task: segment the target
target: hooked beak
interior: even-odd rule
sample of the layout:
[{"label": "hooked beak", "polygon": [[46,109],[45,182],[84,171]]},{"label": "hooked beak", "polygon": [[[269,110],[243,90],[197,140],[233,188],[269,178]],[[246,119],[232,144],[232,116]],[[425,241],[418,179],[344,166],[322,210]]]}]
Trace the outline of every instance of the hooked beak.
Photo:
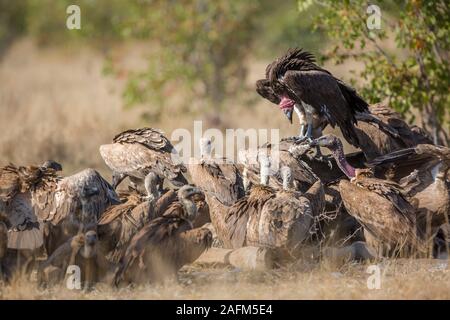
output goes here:
[{"label": "hooked beak", "polygon": [[286,116],[292,125],[292,117],[293,111],[292,107],[291,109],[285,108],[287,109],[283,109],[283,111]]},{"label": "hooked beak", "polygon": [[320,144],[317,139],[315,139],[313,140],[308,144],[312,147],[320,146]]}]

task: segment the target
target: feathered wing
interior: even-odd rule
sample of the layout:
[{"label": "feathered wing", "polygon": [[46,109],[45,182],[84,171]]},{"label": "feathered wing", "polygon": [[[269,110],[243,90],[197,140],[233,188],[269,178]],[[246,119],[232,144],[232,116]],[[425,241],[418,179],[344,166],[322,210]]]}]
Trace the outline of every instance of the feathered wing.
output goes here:
[{"label": "feathered wing", "polygon": [[206,192],[211,194],[218,198],[224,205],[231,205],[244,195],[244,190],[241,176],[236,166],[232,164],[218,164],[211,161],[196,164],[189,164],[189,170],[193,183]]},{"label": "feathered wing", "polygon": [[138,143],[129,143],[125,144],[117,143],[100,146],[100,153],[105,162],[112,171],[136,177],[142,179],[152,170],[161,177],[169,179],[175,186],[181,186],[188,183],[182,173],[187,170],[182,164],[174,164],[171,157],[171,153],[156,151]]},{"label": "feathered wing", "polygon": [[119,198],[112,187],[98,172],[93,169],[86,169],[71,176],[63,178],[59,183],[54,195],[54,200],[51,206],[43,206],[40,212],[40,216],[45,218],[45,220],[49,221],[54,225],[59,224],[61,221],[74,214],[81,209],[81,202],[79,196],[82,191],[85,187],[95,187],[99,192],[91,197],[86,208],[84,208],[90,216],[95,217],[96,221],[109,206],[115,204],[120,204]]},{"label": "feathered wing", "polygon": [[21,187],[19,175],[17,167],[11,164],[0,169],[0,202],[7,202],[11,200],[18,192],[20,192]]},{"label": "feathered wing", "polygon": [[370,113],[358,113],[356,116],[358,122],[356,131],[360,141],[362,149],[366,155],[367,159],[370,161],[379,156],[392,152],[406,148],[413,147],[421,143],[432,143],[424,134],[416,132],[403,120],[401,116],[386,105],[387,104],[379,103],[369,106]]},{"label": "feathered wing", "polygon": [[335,78],[329,74],[322,71],[311,70],[313,71],[287,71],[283,76],[281,81],[287,85],[295,94],[300,100],[314,108],[324,116],[332,127],[339,126],[345,139],[354,146],[359,146],[358,138],[353,126],[356,122],[355,116],[356,109],[347,102],[338,85]]},{"label": "feathered wing", "polygon": [[171,240],[175,235],[190,229],[192,225],[182,218],[183,214],[183,208],[181,204],[175,203],[165,212],[163,216],[156,218],[143,227],[137,234],[133,236],[117,271],[114,280],[117,286],[123,280],[126,273],[141,273],[146,272],[146,269],[150,267],[144,260],[146,256],[151,257],[154,252],[156,260],[158,255],[163,255],[167,257],[171,256],[170,248],[172,249],[170,245]]},{"label": "feathered wing", "polygon": [[169,153],[173,151],[173,146],[169,140],[165,137],[162,131],[158,129],[151,128],[145,127],[147,128],[133,129],[127,130],[116,135],[113,139],[113,143],[127,143],[129,144],[138,143],[150,149],[164,151]]},{"label": "feathered wing", "polygon": [[206,228],[197,228],[189,230],[180,233],[178,237],[174,253],[175,256],[173,260],[175,261],[176,268],[178,269],[187,264],[193,263],[204,251],[211,247],[212,243],[212,234],[210,230]]},{"label": "feathered wing", "polygon": [[387,245],[390,249],[415,248],[424,251],[426,248],[417,236],[414,216],[415,212],[413,207],[405,202],[401,195],[394,192],[387,194],[378,188],[378,192],[355,185],[343,179],[339,186],[343,201],[348,213],[355,217],[361,224],[364,228],[369,233],[382,244]]}]

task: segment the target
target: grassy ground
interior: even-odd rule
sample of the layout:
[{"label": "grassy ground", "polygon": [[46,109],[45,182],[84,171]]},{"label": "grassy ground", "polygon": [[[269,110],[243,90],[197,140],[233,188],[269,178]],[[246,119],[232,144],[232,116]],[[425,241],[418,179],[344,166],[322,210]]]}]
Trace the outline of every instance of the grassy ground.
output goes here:
[{"label": "grassy ground", "polygon": [[95,290],[89,293],[74,291],[59,287],[48,290],[40,290],[32,283],[25,281],[16,281],[10,286],[0,288],[0,299],[450,299],[450,274],[447,261],[439,260],[392,260],[378,263],[381,274],[380,289],[369,289],[367,285],[368,277],[372,274],[366,273],[368,264],[349,263],[339,267],[323,263],[319,265],[298,265],[285,270],[279,270],[268,272],[242,272],[228,268],[209,268],[197,266],[186,266],[180,271],[179,282],[155,286],[146,286],[114,290],[104,285],[98,285]]}]

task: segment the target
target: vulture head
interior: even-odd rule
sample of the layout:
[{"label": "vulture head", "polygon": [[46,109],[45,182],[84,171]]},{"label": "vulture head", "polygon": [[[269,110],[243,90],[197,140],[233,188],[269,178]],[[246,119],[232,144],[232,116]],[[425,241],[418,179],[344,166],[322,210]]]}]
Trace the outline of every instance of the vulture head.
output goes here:
[{"label": "vulture head", "polygon": [[98,187],[86,185],[81,190],[79,194],[81,205],[82,212],[81,215],[81,221],[82,225],[86,228],[89,226],[96,225],[97,221],[96,211],[94,203],[96,201],[92,201],[92,198],[100,193]]},{"label": "vulture head", "polygon": [[147,174],[144,180],[144,185],[145,189],[147,192],[147,199],[150,200],[155,200],[159,198],[160,194],[158,186],[161,180],[159,176],[155,173],[153,172],[149,172],[151,173]]},{"label": "vulture head", "polygon": [[301,101],[292,88],[291,88],[283,81],[283,77],[288,70],[310,70],[316,68],[314,55],[300,48],[290,48],[285,54],[268,65],[266,69],[266,79],[261,79],[256,82],[256,90],[261,96],[278,105],[292,124],[292,115],[294,110],[294,106]]},{"label": "vulture head", "polygon": [[259,154],[258,157],[258,159],[260,167],[260,183],[263,185],[268,185],[269,181],[270,172],[270,168],[271,164],[270,159],[266,154]]},{"label": "vulture head", "polygon": [[57,162],[53,160],[48,160],[44,162],[41,167],[47,169],[52,169],[56,172],[62,171],[62,165]]},{"label": "vulture head", "polygon": [[200,138],[199,141],[200,153],[202,158],[206,157],[207,158],[211,157],[212,148],[212,144],[211,139],[207,138]]},{"label": "vulture head", "polygon": [[289,190],[291,186],[292,178],[292,173],[291,169],[287,166],[283,166],[280,170],[280,174],[283,182],[283,190]]},{"label": "vulture head", "polygon": [[198,211],[195,203],[194,198],[197,195],[203,195],[203,193],[199,188],[189,185],[185,185],[179,189],[177,194],[180,201],[183,205],[187,216],[186,215],[187,220],[193,222],[196,218],[198,214]]},{"label": "vulture head", "polygon": [[355,177],[355,169],[347,161],[345,157],[344,150],[341,140],[336,136],[332,134],[328,134],[314,140],[310,144],[311,147],[317,146],[324,147],[330,150],[339,167],[347,177],[351,179]]},{"label": "vulture head", "polygon": [[91,230],[87,232],[86,232],[84,236],[84,244],[80,251],[81,255],[86,259],[91,258],[96,255],[96,251],[98,239],[97,234],[95,231]]}]

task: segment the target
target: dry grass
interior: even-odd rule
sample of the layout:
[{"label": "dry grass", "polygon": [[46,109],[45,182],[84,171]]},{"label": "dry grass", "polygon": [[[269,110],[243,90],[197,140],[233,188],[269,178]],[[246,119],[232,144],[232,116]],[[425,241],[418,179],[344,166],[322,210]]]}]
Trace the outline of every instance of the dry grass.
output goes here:
[{"label": "dry grass", "polygon": [[143,286],[131,289],[124,289],[114,290],[105,285],[98,285],[94,291],[88,293],[77,291],[73,291],[60,287],[49,290],[40,290],[32,283],[25,281],[16,281],[10,286],[0,288],[0,299],[450,299],[450,274],[447,261],[433,260],[393,260],[379,263],[382,275],[380,289],[368,289],[367,284],[368,273],[366,264],[349,263],[340,267],[323,264],[312,266],[297,266],[297,270],[280,270],[268,272],[240,272],[236,270],[219,268],[208,268],[196,266],[186,266],[181,270],[179,283],[171,283],[155,286]]}]

